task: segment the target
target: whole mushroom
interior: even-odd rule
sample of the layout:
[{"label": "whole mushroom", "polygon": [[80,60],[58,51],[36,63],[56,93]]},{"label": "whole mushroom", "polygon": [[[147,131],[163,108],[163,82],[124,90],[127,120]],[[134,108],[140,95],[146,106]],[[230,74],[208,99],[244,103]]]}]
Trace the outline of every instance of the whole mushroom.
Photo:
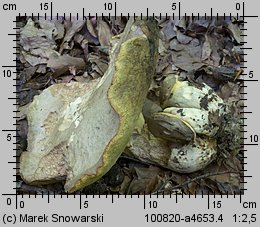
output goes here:
[{"label": "whole mushroom", "polygon": [[[210,87],[205,84],[195,86],[187,81],[180,81],[177,75],[169,74],[162,83],[160,94],[160,101],[161,103],[159,107],[144,111],[144,113],[149,129],[153,135],[168,141],[171,150],[171,154],[168,161],[168,167],[174,171],[184,173],[188,173],[200,170],[204,168],[212,162],[216,158],[217,150],[217,143],[215,137],[219,129],[219,122],[217,122],[222,116],[225,110],[225,106],[223,101]],[[215,117],[215,121],[211,120]]]}]

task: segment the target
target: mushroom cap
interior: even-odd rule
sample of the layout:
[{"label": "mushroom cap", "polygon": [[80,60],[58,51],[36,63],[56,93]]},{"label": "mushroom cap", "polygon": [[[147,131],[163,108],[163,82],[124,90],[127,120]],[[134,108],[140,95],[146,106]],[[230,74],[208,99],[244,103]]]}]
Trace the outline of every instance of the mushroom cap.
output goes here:
[{"label": "mushroom cap", "polygon": [[215,159],[217,151],[216,150],[216,141],[213,139],[209,139],[207,138],[203,139],[197,138],[194,143],[182,146],[176,147],[176,146],[171,148],[171,155],[169,159],[168,166],[168,167],[174,171],[182,173],[189,173],[194,172],[200,170],[204,168],[208,165]]}]

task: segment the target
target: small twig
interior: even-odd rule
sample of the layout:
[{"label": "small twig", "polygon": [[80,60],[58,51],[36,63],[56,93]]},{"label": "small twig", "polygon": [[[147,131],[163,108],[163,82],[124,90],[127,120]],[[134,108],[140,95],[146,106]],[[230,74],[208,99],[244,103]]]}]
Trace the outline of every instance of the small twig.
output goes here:
[{"label": "small twig", "polygon": [[[192,182],[204,179],[209,177],[221,175],[234,173],[236,174],[240,174],[240,172],[238,171],[222,171],[224,172],[210,173],[204,174],[193,178],[184,182],[181,184],[175,186],[170,189],[170,190],[174,190],[182,187]],[[165,192],[165,190],[160,189],[155,192],[151,194],[153,194],[162,193],[160,192]],[[164,183],[161,187],[162,189],[168,182],[168,181]],[[168,180],[172,180],[172,176],[171,178]]]},{"label": "small twig", "polygon": [[154,166],[161,169],[165,171],[171,171],[171,170],[163,166],[153,162],[147,160],[141,159],[139,159],[132,157],[124,155],[121,155],[120,158],[128,160],[134,162],[147,166]]},{"label": "small twig", "polygon": [[140,160],[136,158],[124,155],[122,155],[118,158],[123,159],[125,159],[129,161],[135,162],[140,164],[148,166],[152,164],[151,163]]}]

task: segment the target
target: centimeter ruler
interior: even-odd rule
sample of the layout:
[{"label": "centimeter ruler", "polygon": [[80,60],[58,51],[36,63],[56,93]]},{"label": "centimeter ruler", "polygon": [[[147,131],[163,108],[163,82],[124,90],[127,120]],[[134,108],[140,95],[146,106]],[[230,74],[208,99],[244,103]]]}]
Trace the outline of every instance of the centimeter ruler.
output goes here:
[{"label": "centimeter ruler", "polygon": [[[4,107],[1,121],[2,137],[5,141],[0,142],[5,151],[1,160],[2,191],[1,202],[2,223],[6,224],[10,223],[15,224],[46,223],[50,224],[71,223],[80,218],[79,223],[84,224],[84,216],[88,222],[113,223],[121,222],[125,225],[133,224],[168,223],[174,222],[178,223],[193,224],[210,223],[214,225],[219,223],[242,224],[257,224],[256,210],[257,198],[257,177],[251,178],[257,168],[258,152],[257,154],[259,129],[253,127],[258,123],[256,103],[259,92],[257,86],[259,70],[256,63],[256,56],[258,48],[254,32],[255,28],[259,28],[259,22],[252,2],[232,1],[226,2],[219,1],[211,2],[200,0],[193,2],[186,1],[143,2],[133,1],[126,2],[122,1],[112,2],[107,1],[95,2],[80,1],[76,6],[72,2],[50,1],[23,1],[1,2],[1,21],[4,33],[4,46],[2,41],[1,53],[2,73],[4,70],[6,75],[2,75],[1,92],[1,103]],[[16,44],[19,40],[19,30],[16,26],[16,22],[22,16],[49,16],[54,20],[61,15],[68,19],[74,16],[80,19],[87,19],[91,16],[123,16],[157,16],[161,17],[174,16],[211,17],[216,16],[235,17],[244,24],[243,31],[244,41],[241,45],[245,58],[243,67],[244,71],[242,80],[244,89],[243,105],[241,111],[244,122],[241,126],[244,134],[240,145],[245,154],[243,162],[244,182],[247,186],[238,194],[230,195],[226,194],[216,195],[203,194],[199,195],[183,195],[176,194],[168,196],[160,195],[103,195],[61,194],[57,195],[41,194],[17,195],[16,188],[15,172],[18,168],[15,154],[18,141],[16,133],[16,107],[19,103],[19,99],[16,95],[18,83],[16,77],[18,72],[16,64],[17,59],[9,60],[18,54]],[[11,104],[7,100],[15,100],[16,102]],[[8,164],[14,164],[13,168]],[[10,37],[15,38],[10,41]],[[190,217],[191,221],[187,222]]]}]

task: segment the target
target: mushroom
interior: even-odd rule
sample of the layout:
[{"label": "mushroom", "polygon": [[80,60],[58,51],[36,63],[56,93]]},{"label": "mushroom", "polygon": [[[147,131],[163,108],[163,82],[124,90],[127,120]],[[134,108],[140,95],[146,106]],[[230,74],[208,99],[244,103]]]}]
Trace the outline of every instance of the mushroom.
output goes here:
[{"label": "mushroom", "polygon": [[28,119],[29,126],[28,141],[28,152],[23,152],[20,159],[20,173],[25,182],[33,184],[51,182],[66,178],[65,190],[71,192],[78,190],[94,182],[104,175],[115,163],[127,144],[131,136],[145,100],[156,65],[158,38],[156,20],[136,20],[130,18],[124,32],[117,43],[113,47],[110,54],[110,65],[101,80],[90,83],[75,82],[70,84],[55,84],[44,90],[40,95],[35,97],[29,108]]}]

